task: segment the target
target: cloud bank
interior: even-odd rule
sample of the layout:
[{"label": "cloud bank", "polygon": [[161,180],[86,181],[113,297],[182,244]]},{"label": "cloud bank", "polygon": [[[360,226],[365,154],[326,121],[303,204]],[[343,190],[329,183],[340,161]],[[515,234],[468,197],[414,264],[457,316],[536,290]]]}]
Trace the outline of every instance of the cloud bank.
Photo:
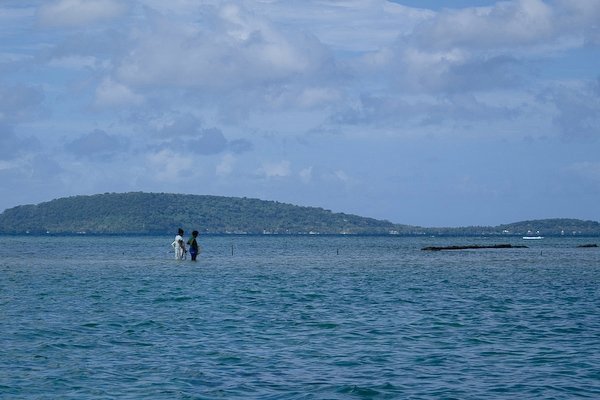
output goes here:
[{"label": "cloud bank", "polygon": [[[131,190],[184,192],[259,197],[328,208],[407,223],[430,225],[494,224],[525,218],[566,216],[600,219],[593,206],[599,193],[580,179],[582,190],[573,190],[573,176],[596,177],[600,134],[600,27],[600,3],[594,0],[524,0],[473,2],[473,6],[456,7],[448,0],[435,9],[415,8],[409,1],[249,0],[236,2],[206,1],[23,0],[0,3],[0,30],[4,38],[0,47],[0,179],[4,188],[1,208],[73,194]],[[529,206],[531,198],[554,199],[534,211]]]}]

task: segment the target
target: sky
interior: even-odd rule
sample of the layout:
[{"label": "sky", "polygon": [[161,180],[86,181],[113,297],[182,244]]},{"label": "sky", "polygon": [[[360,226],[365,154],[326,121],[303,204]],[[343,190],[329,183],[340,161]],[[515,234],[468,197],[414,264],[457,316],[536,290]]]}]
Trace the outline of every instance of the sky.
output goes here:
[{"label": "sky", "polygon": [[259,198],[388,220],[395,223],[432,227],[481,225],[490,226],[532,219],[565,218],[600,221],[600,0],[519,0],[497,1],[453,0],[203,0],[0,0],[0,210],[75,195],[135,191],[198,194]]}]

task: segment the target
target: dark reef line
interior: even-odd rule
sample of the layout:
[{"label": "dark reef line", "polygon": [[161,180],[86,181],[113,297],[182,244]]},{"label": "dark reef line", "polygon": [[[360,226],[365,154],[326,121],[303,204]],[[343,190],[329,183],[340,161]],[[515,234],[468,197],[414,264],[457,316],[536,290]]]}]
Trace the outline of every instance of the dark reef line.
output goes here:
[{"label": "dark reef line", "polygon": [[477,245],[455,246],[441,246],[443,247],[431,246],[422,248],[421,250],[428,251],[454,250],[475,249],[495,249],[518,248],[528,248],[527,246],[523,245],[499,244],[494,245]]}]

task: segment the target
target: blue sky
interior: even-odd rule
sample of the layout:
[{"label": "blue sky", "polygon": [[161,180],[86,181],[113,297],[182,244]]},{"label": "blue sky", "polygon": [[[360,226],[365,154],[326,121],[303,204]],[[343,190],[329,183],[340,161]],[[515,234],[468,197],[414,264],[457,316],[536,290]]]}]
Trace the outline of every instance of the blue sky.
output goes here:
[{"label": "blue sky", "polygon": [[600,221],[600,0],[431,1],[337,0],[248,0],[244,1],[140,0],[5,0],[0,3],[0,210],[71,195],[136,191],[244,196],[323,208],[421,226],[495,225],[529,219],[565,217]]}]

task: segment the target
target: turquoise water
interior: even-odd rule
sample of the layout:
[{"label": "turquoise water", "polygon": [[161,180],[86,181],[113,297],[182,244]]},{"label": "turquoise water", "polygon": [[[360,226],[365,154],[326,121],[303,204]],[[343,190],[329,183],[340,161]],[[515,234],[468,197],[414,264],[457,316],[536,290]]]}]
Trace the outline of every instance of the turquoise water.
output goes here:
[{"label": "turquoise water", "polygon": [[[248,399],[429,399],[600,398],[600,248],[576,248],[600,239],[550,238],[532,242],[516,238],[461,238],[224,236],[200,238],[204,250],[197,263],[171,260],[170,237],[47,237],[0,237],[0,398],[13,399]],[[425,246],[498,243],[526,244],[531,248],[430,252],[419,250]]]}]

